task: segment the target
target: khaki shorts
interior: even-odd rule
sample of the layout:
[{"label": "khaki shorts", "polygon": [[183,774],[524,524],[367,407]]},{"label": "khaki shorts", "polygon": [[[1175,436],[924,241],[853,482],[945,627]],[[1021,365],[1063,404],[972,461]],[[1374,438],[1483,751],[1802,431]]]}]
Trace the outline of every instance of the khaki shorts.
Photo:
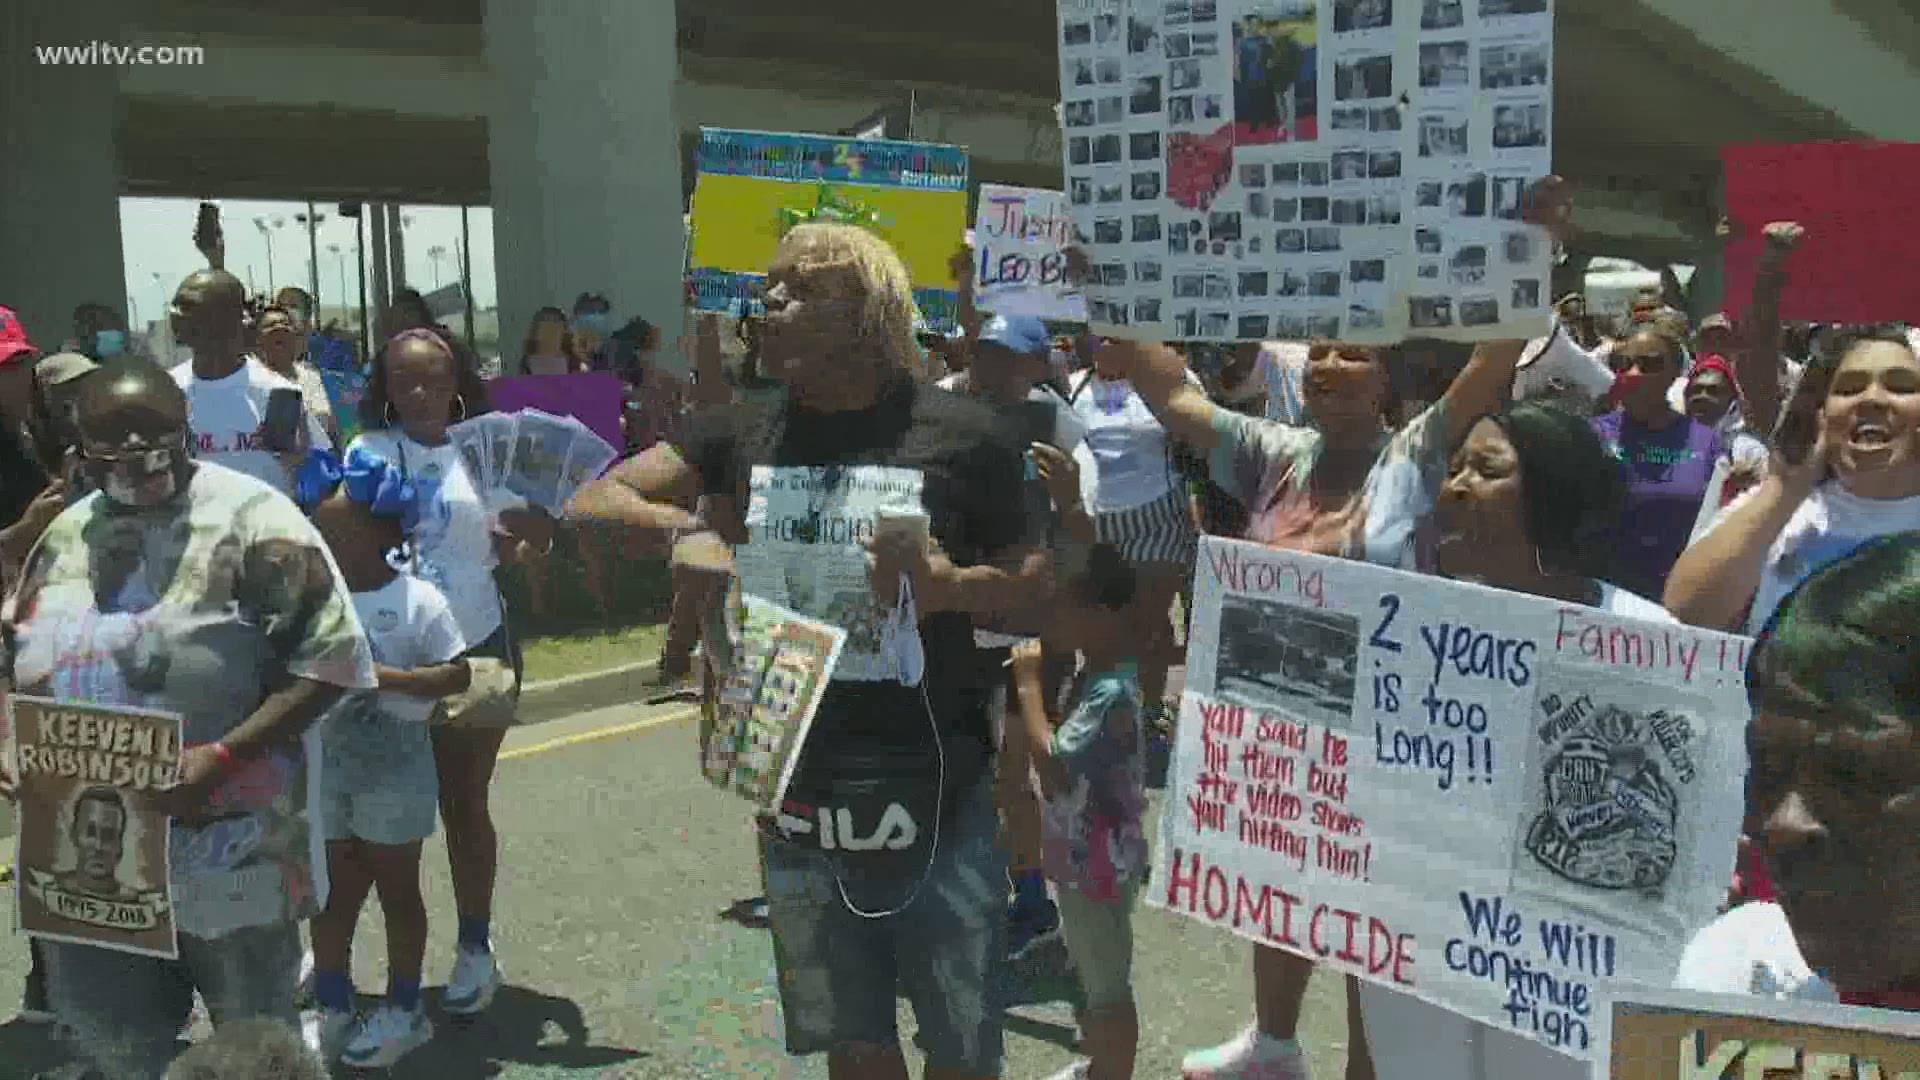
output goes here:
[{"label": "khaki shorts", "polygon": [[1075,888],[1059,887],[1056,899],[1061,921],[1061,932],[1084,993],[1088,1010],[1123,1004],[1132,1000],[1131,972],[1133,948],[1132,917],[1140,889],[1138,885],[1128,887],[1119,903],[1096,903]]}]

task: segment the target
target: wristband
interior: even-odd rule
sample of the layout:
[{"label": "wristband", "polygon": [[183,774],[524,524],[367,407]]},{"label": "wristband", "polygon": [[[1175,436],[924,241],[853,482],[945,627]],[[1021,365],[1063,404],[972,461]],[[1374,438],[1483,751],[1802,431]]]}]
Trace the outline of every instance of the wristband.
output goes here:
[{"label": "wristband", "polygon": [[226,773],[231,771],[234,764],[234,756],[232,750],[223,742],[217,741],[209,744],[217,760],[218,768],[221,773]]}]

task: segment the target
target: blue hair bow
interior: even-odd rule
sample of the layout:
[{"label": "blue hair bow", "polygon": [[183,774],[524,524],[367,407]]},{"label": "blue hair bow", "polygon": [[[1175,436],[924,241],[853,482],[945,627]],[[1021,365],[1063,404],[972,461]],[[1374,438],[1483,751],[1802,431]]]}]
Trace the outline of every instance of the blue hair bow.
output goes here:
[{"label": "blue hair bow", "polygon": [[348,498],[367,507],[376,518],[400,518],[404,530],[411,533],[417,517],[416,489],[404,471],[377,454],[356,446],[342,459],[328,449],[312,449],[296,475],[295,499],[308,512],[344,485]]}]

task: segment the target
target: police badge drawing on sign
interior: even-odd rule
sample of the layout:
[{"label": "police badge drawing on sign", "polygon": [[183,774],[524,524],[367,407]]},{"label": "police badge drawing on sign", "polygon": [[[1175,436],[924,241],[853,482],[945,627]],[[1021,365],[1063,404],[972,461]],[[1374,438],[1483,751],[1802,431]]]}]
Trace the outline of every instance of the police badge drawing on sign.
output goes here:
[{"label": "police badge drawing on sign", "polygon": [[1668,688],[1636,695],[1637,684],[1553,670],[1535,704],[1530,742],[1537,763],[1536,782],[1520,825],[1515,875],[1538,886],[1548,883],[1608,891],[1634,893],[1659,906],[1692,838],[1696,815],[1696,763],[1706,731],[1697,707]]}]

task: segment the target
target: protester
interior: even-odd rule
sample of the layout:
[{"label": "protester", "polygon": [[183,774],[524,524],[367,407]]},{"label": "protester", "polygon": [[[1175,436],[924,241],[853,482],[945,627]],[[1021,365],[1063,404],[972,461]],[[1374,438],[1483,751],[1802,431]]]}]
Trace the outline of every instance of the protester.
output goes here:
[{"label": "protester", "polygon": [[1913,785],[1920,766],[1920,660],[1912,628],[1920,624],[1920,534],[1908,532],[1875,539],[1813,570],[1770,613],[1748,664],[1747,685],[1755,716],[1749,734],[1748,805],[1761,826],[1755,838],[1781,898],[1734,908],[1698,934],[1681,955],[1676,985],[1687,990],[1828,1001],[1920,1012],[1920,907],[1913,902],[1920,874],[1913,837]]},{"label": "protester", "polygon": [[[12,310],[0,306],[0,530],[10,530],[46,491],[49,479],[47,467],[48,434],[36,418],[35,363],[38,353]],[[12,551],[22,558],[31,541],[0,531],[0,553]],[[33,530],[36,537],[44,523]]]},{"label": "protester", "polygon": [[[1179,656],[1170,615],[1174,600],[1191,577],[1197,537],[1181,465],[1181,449],[1125,374],[1105,361],[1106,352],[1096,352],[1092,366],[1072,379],[1067,399],[1087,434],[1075,450],[1083,485],[1083,500],[1093,517],[1100,539],[1118,547],[1139,572],[1138,608],[1152,643],[1142,649],[1140,676],[1151,729],[1166,727],[1163,703],[1168,669]],[[1183,367],[1186,384],[1199,394],[1200,380]]]},{"label": "protester", "polygon": [[[835,1076],[900,1075],[905,1068],[895,1027],[895,994],[912,1001],[930,1073],[993,1078],[1001,1071],[1003,1019],[994,981],[1003,958],[1005,861],[997,850],[987,676],[976,665],[968,613],[1017,606],[1022,588],[1015,573],[1024,526],[1018,503],[1005,497],[1021,483],[1020,449],[1000,435],[986,409],[916,380],[912,294],[905,268],[884,241],[849,225],[806,224],[787,233],[767,277],[763,358],[787,385],[786,401],[731,406],[700,417],[693,431],[623,463],[576,498],[577,512],[660,532],[694,526],[693,500],[708,494],[714,526],[735,546],[735,566],[749,589],[810,579],[821,561],[858,559],[855,539],[888,519],[907,523],[870,542],[870,595],[817,595],[796,586],[786,600],[854,631],[816,716],[788,806],[839,808],[858,836],[875,835],[879,851],[828,851],[789,814],[769,823],[766,857],[769,904],[790,1053],[826,1053]],[[785,515],[805,511],[809,487],[852,532],[791,532]],[[773,498],[781,536],[747,528],[749,489],[756,507]],[[914,513],[926,514],[932,546],[922,548],[911,525]],[[908,821],[889,811],[884,828],[878,811],[896,803]]]},{"label": "protester", "polygon": [[590,292],[580,294],[575,300],[570,326],[571,332],[581,354],[588,358],[590,367],[603,367],[606,363],[603,348],[614,329],[611,303],[605,296]]},{"label": "protester", "polygon": [[101,303],[87,302],[76,307],[73,314],[74,336],[62,351],[80,353],[95,361],[101,361],[127,353],[131,343],[125,319],[118,311]]},{"label": "protester", "polygon": [[[555,520],[537,507],[506,507],[491,512],[446,428],[488,410],[484,384],[474,366],[461,360],[439,332],[415,328],[396,335],[374,359],[362,408],[363,434],[349,445],[395,463],[415,486],[418,524],[410,538],[418,574],[446,596],[471,657],[503,661],[512,671],[516,696],[522,673],[521,646],[494,577],[499,563],[537,560],[552,549]],[[455,716],[431,729],[440,800],[459,926],[455,961],[440,1003],[453,1015],[475,1015],[489,1006],[503,978],[493,947],[491,925],[498,866],[498,842],[489,802],[490,785],[506,728]]]},{"label": "protester", "polygon": [[81,354],[63,353],[41,358],[33,366],[33,377],[27,388],[30,394],[32,418],[18,457],[0,468],[18,470],[22,493],[36,483],[42,486],[36,497],[10,519],[0,515],[0,590],[15,575],[35,542],[61,511],[92,490],[81,464],[77,418],[78,397],[98,365]]},{"label": "protester", "polygon": [[[173,369],[173,378],[187,396],[196,457],[238,470],[268,484],[284,495],[292,492],[292,474],[308,445],[325,445],[326,436],[296,384],[274,373],[243,349],[245,292],[239,280],[222,270],[204,270],[188,276],[175,292],[171,312],[173,338],[192,351],[192,360]],[[298,412],[286,430],[269,434],[269,405],[276,390],[300,396]]]},{"label": "protester", "polygon": [[28,565],[4,620],[12,685],[20,692],[89,704],[166,710],[183,716],[185,749],[166,807],[173,818],[170,892],[181,957],[168,960],[64,942],[43,942],[52,1006],[82,1056],[111,1077],[159,1077],[175,1053],[175,1036],[198,990],[216,1026],[255,1016],[293,1024],[300,920],[314,912],[314,874],[305,851],[226,843],[235,834],[301,836],[311,723],[347,689],[373,687],[375,670],[350,598],[319,535],[288,498],[261,482],[189,453],[187,397],[167,372],[144,360],[121,357],[90,377],[78,415],[86,466],[100,489],[55,519]]},{"label": "protester", "polygon": [[1616,459],[1629,492],[1627,507],[1617,526],[1615,579],[1621,586],[1641,595],[1661,596],[1669,572],[1688,541],[1724,443],[1716,430],[1672,409],[1666,398],[1683,365],[1682,347],[1676,339],[1650,329],[1640,329],[1614,350],[1615,361],[1623,366],[1612,395],[1619,407],[1593,421],[1593,426]]},{"label": "protester", "polygon": [[1132,1076],[1140,1028],[1132,989],[1133,910],[1148,873],[1143,710],[1132,646],[1139,640],[1131,621],[1135,573],[1114,546],[1103,544],[1069,546],[1057,556],[1055,605],[1045,647],[1079,654],[1080,663],[1064,721],[1053,730],[1042,643],[1017,645],[1011,661],[1018,690],[1019,734],[1046,799],[1042,815],[1046,874],[1058,891],[1063,935],[1085,999],[1079,1019],[1086,1059],[1057,1075],[1056,1080],[1127,1080]]},{"label": "protester", "polygon": [[[323,451],[311,456],[299,475],[297,495],[332,550],[368,638],[377,670],[380,692],[351,696],[330,710],[323,730],[322,823],[328,847],[330,889],[326,908],[313,920],[314,996],[320,1007],[313,1040],[324,1056],[357,1068],[388,1068],[431,1039],[433,1030],[420,1001],[428,918],[421,892],[421,843],[433,831],[438,792],[428,725],[438,700],[464,691],[471,682],[465,643],[444,594],[429,582],[394,569],[390,561],[406,541],[406,528],[418,505],[414,486],[396,465],[359,450],[342,461]],[[350,962],[355,927],[368,893],[377,889],[386,927],[389,977],[387,998],[373,1015],[355,1027]]]},{"label": "protester", "polygon": [[[1042,870],[1039,810],[1027,749],[1016,720],[1017,690],[1007,665],[1012,647],[1036,639],[1046,620],[1048,554],[1055,534],[1054,505],[1037,464],[1029,466],[1020,494],[1028,530],[1024,543],[1034,553],[1021,571],[1031,587],[1032,601],[1015,610],[976,617],[974,635],[983,668],[990,673],[1008,672],[993,698],[994,719],[1000,730],[999,803],[1004,822],[1014,894],[1009,910],[1009,955],[1016,958],[1059,929],[1058,912],[1048,894]],[[1070,455],[1081,437],[1075,416],[1062,399],[1045,385],[1052,342],[1044,322],[1032,316],[990,316],[980,325],[969,351],[974,361],[968,369],[941,382],[951,390],[977,398],[994,410],[1013,442],[1037,454],[1043,447]],[[1082,504],[1078,489],[1060,507],[1068,512]],[[963,284],[963,297],[970,299],[970,285]]]},{"label": "protester", "polygon": [[[1655,603],[1607,582],[1609,537],[1626,494],[1611,456],[1585,420],[1554,407],[1526,402],[1474,421],[1453,456],[1448,478],[1431,510],[1438,541],[1427,569],[1451,579],[1599,609],[1621,617],[1656,622],[1674,621]],[[1374,1071],[1381,1080],[1580,1080],[1588,1075],[1588,1065],[1513,1032],[1483,1024],[1384,987],[1367,984],[1358,989]]]},{"label": "protester", "polygon": [[255,355],[272,373],[299,385],[303,402],[326,435],[325,441],[315,445],[331,450],[338,446],[340,430],[325,384],[316,368],[304,358],[307,342],[298,317],[287,309],[276,305],[265,308],[254,322]]},{"label": "protester", "polygon": [[559,375],[587,371],[587,358],[581,351],[568,325],[566,312],[548,305],[535,313],[522,347],[518,370],[520,375]]},{"label": "protester", "polygon": [[1776,435],[1773,464],[1764,480],[1729,507],[1675,565],[1664,596],[1667,607],[1687,624],[1732,629],[1744,623],[1750,633],[1764,626],[1777,603],[1812,569],[1872,537],[1920,529],[1920,362],[1903,326],[1850,326],[1829,337],[1828,352],[1807,369]]}]

